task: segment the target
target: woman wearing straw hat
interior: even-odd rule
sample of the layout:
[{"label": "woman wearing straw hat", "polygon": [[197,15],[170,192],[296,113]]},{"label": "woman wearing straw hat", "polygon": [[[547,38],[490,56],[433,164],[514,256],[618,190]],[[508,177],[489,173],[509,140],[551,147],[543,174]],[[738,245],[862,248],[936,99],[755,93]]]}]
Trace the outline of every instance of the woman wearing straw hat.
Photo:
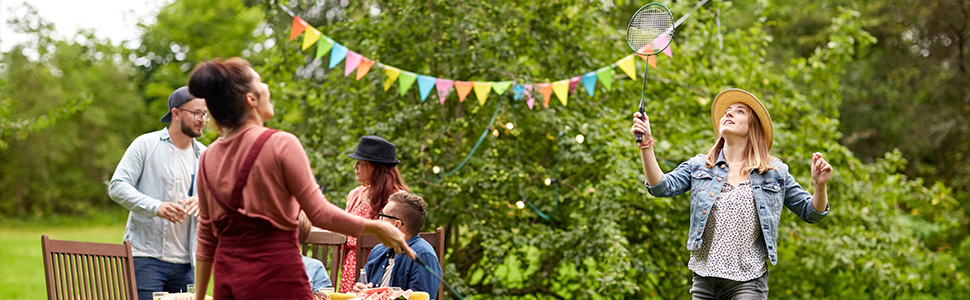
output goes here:
[{"label": "woman wearing straw hat", "polygon": [[[388,203],[390,195],[400,191],[410,192],[410,188],[405,185],[397,168],[400,161],[396,157],[396,146],[381,137],[369,135],[361,137],[354,152],[347,156],[357,160],[354,166],[356,179],[361,185],[354,189],[348,194],[346,211],[350,213],[367,219],[376,220],[379,214]],[[348,235],[348,240],[344,247],[344,258],[339,292],[344,293],[351,292],[355,284],[357,276],[356,263],[356,238]]]},{"label": "woman wearing straw hat", "polygon": [[691,191],[690,226],[686,245],[690,253],[688,268],[694,273],[691,291],[693,299],[767,299],[768,291],[767,261],[777,264],[777,232],[783,205],[808,223],[819,223],[829,212],[826,186],[833,169],[818,152],[812,155],[811,173],[814,183],[814,195],[809,193],[789,174],[787,165],[769,154],[772,145],[773,131],[770,115],[760,100],[749,92],[738,89],[727,89],[716,96],[712,104],[711,117],[717,140],[708,153],[695,156],[666,174],[661,170],[654,152],[654,141],[648,120],[640,120],[641,114],[635,113],[631,134],[643,133],[643,142],[639,143],[643,169],[649,194],[659,197],[672,197]]}]

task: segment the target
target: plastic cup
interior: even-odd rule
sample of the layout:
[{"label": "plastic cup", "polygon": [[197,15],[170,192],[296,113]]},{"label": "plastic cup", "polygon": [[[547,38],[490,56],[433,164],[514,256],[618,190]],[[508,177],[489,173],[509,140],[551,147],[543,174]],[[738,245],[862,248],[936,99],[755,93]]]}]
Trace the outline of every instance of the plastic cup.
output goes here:
[{"label": "plastic cup", "polygon": [[153,300],[159,300],[164,296],[168,295],[170,293],[166,292],[153,292],[152,297]]},{"label": "plastic cup", "polygon": [[195,284],[187,284],[187,292],[191,294],[194,294],[196,289],[195,288]]}]

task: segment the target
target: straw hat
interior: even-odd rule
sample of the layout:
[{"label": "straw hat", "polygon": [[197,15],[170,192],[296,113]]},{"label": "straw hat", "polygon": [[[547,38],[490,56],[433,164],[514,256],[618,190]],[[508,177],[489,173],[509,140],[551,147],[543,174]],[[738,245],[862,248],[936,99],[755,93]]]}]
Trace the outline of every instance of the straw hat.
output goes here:
[{"label": "straw hat", "polygon": [[740,89],[732,88],[723,91],[714,98],[711,111],[711,119],[715,132],[719,132],[719,122],[725,111],[731,104],[738,103],[743,103],[750,107],[756,114],[760,120],[769,151],[771,149],[773,138],[773,128],[771,119],[769,114],[763,103],[755,96],[749,92]]}]

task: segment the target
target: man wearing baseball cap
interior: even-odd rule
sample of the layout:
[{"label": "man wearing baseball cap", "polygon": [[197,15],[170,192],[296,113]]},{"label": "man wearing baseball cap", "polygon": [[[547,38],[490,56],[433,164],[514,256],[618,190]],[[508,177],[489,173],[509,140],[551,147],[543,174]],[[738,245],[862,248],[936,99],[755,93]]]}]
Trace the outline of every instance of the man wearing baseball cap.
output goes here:
[{"label": "man wearing baseball cap", "polygon": [[171,124],[162,130],[144,134],[135,139],[127,149],[110,181],[108,190],[110,198],[130,211],[123,239],[131,242],[139,300],[152,299],[152,293],[164,291],[174,293],[185,291],[188,284],[194,284],[194,260],[198,210],[195,189],[195,176],[200,155],[206,147],[194,139],[200,136],[208,116],[205,100],[191,96],[187,87],[183,86],[172,93],[168,100],[168,111],[159,121]]}]

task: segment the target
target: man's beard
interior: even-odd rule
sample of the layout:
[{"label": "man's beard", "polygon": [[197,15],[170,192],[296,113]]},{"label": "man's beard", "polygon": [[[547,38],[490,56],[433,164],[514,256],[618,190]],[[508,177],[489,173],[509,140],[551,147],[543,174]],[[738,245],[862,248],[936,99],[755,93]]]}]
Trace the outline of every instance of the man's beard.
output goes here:
[{"label": "man's beard", "polygon": [[200,136],[201,136],[201,129],[199,133],[197,133],[192,130],[192,128],[195,127],[190,124],[186,124],[185,119],[183,119],[180,123],[181,131],[182,133],[191,138],[196,138]]}]

